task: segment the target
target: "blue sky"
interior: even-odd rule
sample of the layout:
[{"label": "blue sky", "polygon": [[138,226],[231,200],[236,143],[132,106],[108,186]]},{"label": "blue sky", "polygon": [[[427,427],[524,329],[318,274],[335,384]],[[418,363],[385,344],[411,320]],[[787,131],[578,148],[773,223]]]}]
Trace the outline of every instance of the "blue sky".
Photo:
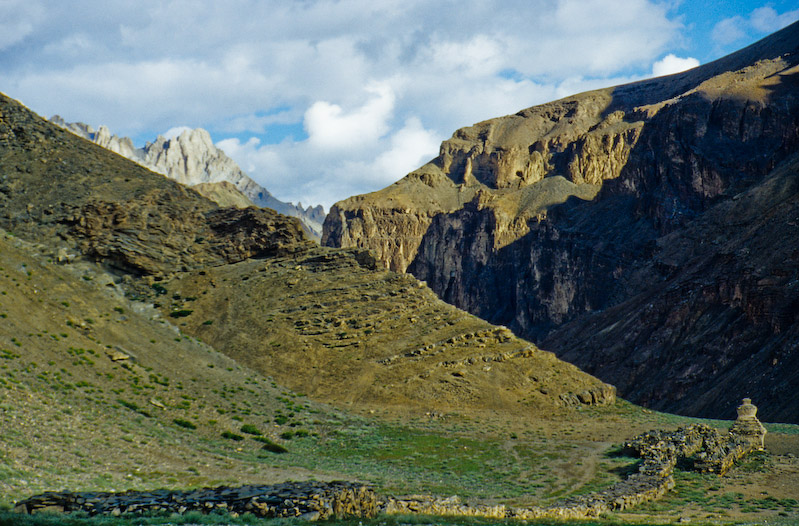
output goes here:
[{"label": "blue sky", "polygon": [[0,89],[45,117],[60,113],[66,120],[107,125],[115,134],[132,137],[137,145],[185,127],[202,127],[248,174],[283,200],[328,206],[337,200],[384,187],[436,155],[440,143],[460,127],[582,91],[627,82],[703,64],[749,44],[799,18],[796,1],[512,0],[489,2],[481,0],[297,0],[160,1],[86,0],[76,3],[57,0],[0,0]]}]

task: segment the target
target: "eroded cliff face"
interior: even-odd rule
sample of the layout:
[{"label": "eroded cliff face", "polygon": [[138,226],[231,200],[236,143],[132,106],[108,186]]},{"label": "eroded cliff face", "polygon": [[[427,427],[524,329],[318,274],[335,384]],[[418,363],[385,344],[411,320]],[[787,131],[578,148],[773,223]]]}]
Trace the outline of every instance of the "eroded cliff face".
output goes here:
[{"label": "eroded cliff face", "polygon": [[[756,279],[747,277],[745,257],[734,266],[709,265],[699,281],[683,279],[690,254],[713,254],[710,238],[728,230],[723,221],[695,236],[689,230],[719,205],[752,197],[747,192],[764,181],[799,148],[799,23],[768,38],[722,60],[681,74],[578,95],[457,131],[442,147],[438,158],[385,190],[338,203],[326,221],[323,243],[372,248],[388,268],[408,271],[426,282],[445,300],[535,340],[612,383],[635,402],[696,414],[719,414],[727,408],[707,392],[714,388],[736,390],[726,396],[748,397],[746,389],[768,390],[763,382],[745,382],[731,367],[721,371],[716,363],[741,363],[741,351],[724,332],[723,321],[739,315],[749,339],[744,354],[754,352],[753,342],[765,342],[795,320],[780,307],[776,325],[745,313],[769,311],[768,305],[791,305],[791,288],[770,286],[766,275],[794,275],[794,263],[764,263]],[[673,323],[672,337],[650,340],[664,320],[623,304],[648,295],[659,298]],[[585,322],[601,314],[606,325],[634,320],[641,330],[616,334],[624,343],[595,335]],[[714,334],[688,321],[702,304],[722,312]],[[675,298],[660,287],[677,279],[691,292],[682,311],[667,308]],[[799,412],[778,402],[773,388],[767,398],[777,404],[769,415],[799,422]],[[675,390],[669,376],[675,360],[680,361],[684,388]],[[691,342],[679,360],[668,351],[675,340]],[[788,235],[760,242],[768,253],[770,243],[791,243]],[[577,338],[568,332],[583,326]]]},{"label": "eroded cliff face", "polygon": [[652,258],[640,263],[639,275],[654,278],[649,287],[637,286],[639,291],[605,310],[578,317],[550,332],[543,344],[549,348],[565,349],[561,356],[609,381],[616,380],[625,385],[627,396],[665,410],[678,410],[709,417],[713,408],[722,406],[731,393],[753,392],[767,400],[769,419],[797,422],[796,372],[799,368],[799,249],[796,242],[799,231],[799,154],[792,155],[760,183],[729,200],[722,201],[682,229],[658,239]]}]

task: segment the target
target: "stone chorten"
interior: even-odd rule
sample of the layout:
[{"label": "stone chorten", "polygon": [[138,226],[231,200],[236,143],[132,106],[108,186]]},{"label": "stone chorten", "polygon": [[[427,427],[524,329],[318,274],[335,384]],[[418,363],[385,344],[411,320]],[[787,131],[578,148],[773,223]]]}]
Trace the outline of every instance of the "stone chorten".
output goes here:
[{"label": "stone chorten", "polygon": [[764,438],[766,433],[766,429],[756,417],[757,407],[752,404],[750,398],[744,398],[741,405],[737,408],[738,416],[736,420],[730,429],[730,433],[741,437],[750,441],[757,446],[757,449],[764,450]]}]

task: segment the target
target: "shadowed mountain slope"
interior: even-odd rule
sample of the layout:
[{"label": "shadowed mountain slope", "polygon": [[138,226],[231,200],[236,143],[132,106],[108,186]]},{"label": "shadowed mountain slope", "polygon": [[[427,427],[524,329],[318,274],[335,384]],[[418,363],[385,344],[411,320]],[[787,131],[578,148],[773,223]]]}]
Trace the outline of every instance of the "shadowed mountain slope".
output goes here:
[{"label": "shadowed mountain slope", "polygon": [[[439,157],[386,189],[336,203],[325,221],[324,245],[374,249],[385,267],[408,272],[423,280],[443,299],[494,323],[503,324],[609,381],[639,404],[697,415],[732,415],[717,393],[762,400],[764,419],[799,421],[796,393],[789,387],[796,371],[791,358],[796,340],[786,333],[798,320],[793,281],[799,266],[788,247],[793,245],[792,209],[781,202],[791,185],[773,192],[765,181],[775,178],[792,179],[791,157],[799,147],[799,22],[743,50],[685,73],[580,94],[462,129],[442,144]],[[743,210],[763,210],[764,217],[749,216],[753,230],[738,225],[734,213]],[[786,255],[779,259],[744,251],[732,257],[730,250],[756,244],[766,254]],[[711,254],[727,264],[705,264],[700,277],[693,256],[707,262]],[[662,316],[653,316],[641,305],[662,304]],[[735,201],[733,215],[711,211]],[[766,219],[775,209],[784,214],[770,224]],[[662,334],[664,319],[670,319],[668,337]],[[700,323],[690,317],[708,313]],[[624,326],[628,331],[601,331]],[[632,300],[639,308],[623,307]],[[737,328],[726,330],[731,319]]]}]

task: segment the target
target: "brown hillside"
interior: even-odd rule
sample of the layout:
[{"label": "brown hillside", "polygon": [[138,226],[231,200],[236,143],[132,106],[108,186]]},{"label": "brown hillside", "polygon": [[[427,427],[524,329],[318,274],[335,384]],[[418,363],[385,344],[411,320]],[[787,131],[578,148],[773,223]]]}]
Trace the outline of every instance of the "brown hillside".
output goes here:
[{"label": "brown hillside", "polygon": [[[436,159],[386,189],[337,203],[327,217],[323,242],[330,246],[373,248],[386,268],[409,272],[423,280],[443,299],[494,323],[502,324],[616,385],[624,395],[641,404],[696,415],[733,414],[716,393],[757,397],[768,405],[764,418],[799,422],[797,398],[790,386],[794,379],[795,326],[799,318],[793,281],[799,267],[789,248],[795,239],[790,206],[781,204],[784,191],[752,190],[780,174],[781,166],[799,147],[799,22],[735,54],[684,73],[576,95],[456,131]],[[749,215],[751,230],[720,210],[736,199],[735,210],[760,210],[764,217]]]},{"label": "brown hillside", "polygon": [[188,332],[289,387],[304,391],[323,401],[356,402],[365,407],[375,405],[460,408],[476,407],[544,411],[580,405],[613,403],[615,390],[507,332],[440,302],[428,289],[409,277],[374,270],[370,254],[316,248],[304,235],[298,221],[265,209],[220,208],[188,189],[44,121],[9,99],[3,99],[0,133],[5,138],[0,165],[4,167],[2,227],[30,240],[52,244],[54,259],[74,250],[114,273],[118,282],[133,296],[157,303]]}]

